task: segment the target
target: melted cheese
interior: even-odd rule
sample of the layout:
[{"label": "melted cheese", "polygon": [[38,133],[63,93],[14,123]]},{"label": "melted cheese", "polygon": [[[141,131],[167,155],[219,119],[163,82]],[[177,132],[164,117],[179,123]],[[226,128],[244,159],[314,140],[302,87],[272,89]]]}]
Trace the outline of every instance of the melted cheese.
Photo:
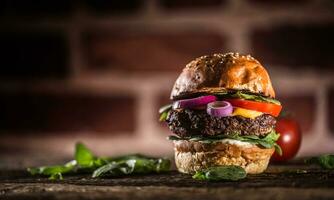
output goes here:
[{"label": "melted cheese", "polygon": [[263,114],[264,113],[252,110],[244,109],[245,108],[234,107],[234,109],[232,115],[232,116],[236,116],[237,115],[242,116],[248,118],[254,119],[259,116]]}]

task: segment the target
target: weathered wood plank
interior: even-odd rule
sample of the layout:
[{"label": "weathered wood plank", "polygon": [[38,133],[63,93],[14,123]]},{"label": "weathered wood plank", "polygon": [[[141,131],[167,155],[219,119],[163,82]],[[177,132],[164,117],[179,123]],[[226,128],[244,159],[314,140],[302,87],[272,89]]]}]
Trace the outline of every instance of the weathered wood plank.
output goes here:
[{"label": "weathered wood plank", "polygon": [[163,174],[143,175],[138,175],[114,178],[106,178],[94,179],[86,174],[71,176],[65,176],[65,180],[51,181],[44,177],[31,176],[23,170],[0,170],[0,198],[5,199],[81,199],[139,199],[209,199],[294,199],[334,199],[334,171],[328,171],[301,165],[297,166],[273,166],[269,167],[266,173],[255,175],[248,175],[247,178],[236,182],[231,181],[211,182],[193,180],[190,175],[181,174],[175,171]]}]

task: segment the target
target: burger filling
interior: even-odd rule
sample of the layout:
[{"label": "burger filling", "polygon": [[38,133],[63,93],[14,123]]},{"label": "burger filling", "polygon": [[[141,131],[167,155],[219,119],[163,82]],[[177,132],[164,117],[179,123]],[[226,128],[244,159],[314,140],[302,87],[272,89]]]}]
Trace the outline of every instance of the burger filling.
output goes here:
[{"label": "burger filling", "polygon": [[275,119],[279,114],[282,108],[280,104],[277,100],[268,98],[257,94],[250,94],[239,91],[205,96],[188,99],[176,100],[172,105],[161,108],[160,111],[161,115],[160,120],[166,122],[169,128],[175,135],[168,138],[171,140],[187,140],[205,142],[214,142],[221,141],[226,139],[252,143],[267,148],[275,147],[279,154],[280,149],[276,142],[279,136],[274,129],[276,121]]},{"label": "burger filling", "polygon": [[267,114],[263,114],[253,119],[238,115],[234,116],[221,117],[217,117],[207,114],[206,110],[177,109],[178,110],[171,110],[168,115],[166,121],[169,128],[172,132],[181,137],[184,137],[198,135],[204,136],[227,135],[231,135],[235,134],[242,135],[249,135],[264,136],[271,132],[274,128],[276,121],[274,117]]}]

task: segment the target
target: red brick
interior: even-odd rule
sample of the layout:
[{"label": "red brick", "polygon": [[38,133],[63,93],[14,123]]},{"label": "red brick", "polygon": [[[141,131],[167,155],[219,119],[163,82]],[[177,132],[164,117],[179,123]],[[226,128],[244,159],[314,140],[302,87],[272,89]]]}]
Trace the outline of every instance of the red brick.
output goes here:
[{"label": "red brick", "polygon": [[328,93],[328,105],[329,103],[327,113],[328,124],[330,126],[328,127],[331,133],[334,134],[334,114],[333,116],[334,110],[334,88],[331,88]]},{"label": "red brick", "polygon": [[64,78],[67,76],[68,68],[68,60],[69,52],[65,36],[61,34],[45,32],[38,33],[32,32],[0,32],[0,78],[5,79],[24,79],[47,78]]},{"label": "red brick", "polygon": [[274,27],[270,29],[256,30],[251,34],[252,46],[254,55],[265,64],[276,65],[287,65],[296,68],[302,68],[305,66],[310,66],[316,69],[332,69],[333,64],[332,63],[334,38],[334,25],[332,22],[331,24],[313,25],[312,24],[295,26],[289,25]]},{"label": "red brick", "polygon": [[219,6],[221,6],[224,2],[225,4],[225,0],[205,0],[207,1],[199,0],[181,0],[183,1],[175,0],[160,0],[160,4],[163,8],[172,10],[183,9],[190,9],[197,8],[195,9],[204,8],[213,8]]},{"label": "red brick", "polygon": [[138,11],[142,8],[144,3],[143,0],[124,0],[120,1],[100,0],[86,0],[84,1],[83,1],[85,6],[87,10],[92,11],[97,14],[105,14],[110,15],[114,14],[131,13]]},{"label": "red brick", "polygon": [[314,96],[284,96],[282,97],[278,97],[282,104],[284,113],[285,112],[287,112],[287,114],[291,114],[291,116],[299,122],[302,132],[304,133],[308,132],[312,130],[315,119],[316,111],[317,107],[316,104],[316,100]]},{"label": "red brick", "polygon": [[185,65],[187,63],[194,58],[204,54],[208,54],[220,51],[223,45],[223,38],[218,34],[210,32],[193,32],[171,33],[164,33],[160,34],[156,33],[130,32],[120,31],[116,31],[107,33],[104,31],[100,31],[100,34],[96,33],[89,34],[84,37],[85,56],[88,62],[88,68],[99,70],[107,69],[116,71],[129,72],[160,71],[180,71]]},{"label": "red brick", "polygon": [[1,109],[0,116],[0,130],[17,131],[95,131],[109,133],[119,131],[132,132],[135,128],[135,102],[134,98],[125,96],[101,96],[76,93],[66,94],[31,94],[27,93],[15,94],[11,94],[1,93],[0,98]]}]

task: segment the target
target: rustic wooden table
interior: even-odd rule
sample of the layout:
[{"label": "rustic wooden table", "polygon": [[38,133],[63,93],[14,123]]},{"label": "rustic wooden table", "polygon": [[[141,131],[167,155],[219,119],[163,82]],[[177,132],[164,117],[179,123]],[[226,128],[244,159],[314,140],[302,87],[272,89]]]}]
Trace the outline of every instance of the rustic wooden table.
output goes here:
[{"label": "rustic wooden table", "polygon": [[209,182],[192,180],[191,176],[178,173],[174,171],[164,174],[147,175],[139,176],[139,175],[120,178],[113,178],[93,179],[88,175],[66,176],[64,180],[60,181],[51,181],[43,177],[32,177],[22,169],[4,169],[0,170],[0,199],[104,199],[193,199],[283,199],[334,199],[334,171],[328,171],[309,167],[301,164],[297,165],[290,165],[270,166],[265,173],[257,175],[249,175],[246,179],[234,182],[229,181],[223,182]]}]

